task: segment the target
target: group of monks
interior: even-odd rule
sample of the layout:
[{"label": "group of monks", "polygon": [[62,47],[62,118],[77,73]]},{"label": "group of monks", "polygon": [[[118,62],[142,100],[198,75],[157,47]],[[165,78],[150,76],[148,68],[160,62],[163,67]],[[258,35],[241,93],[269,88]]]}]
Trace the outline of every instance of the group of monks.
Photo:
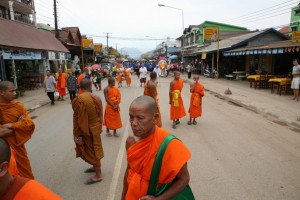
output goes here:
[{"label": "group of monks", "polygon": [[122,64],[117,64],[116,67],[116,73],[118,85],[118,87],[122,87],[123,77],[125,77],[127,87],[130,87],[131,83],[131,68],[127,66],[124,68]]}]

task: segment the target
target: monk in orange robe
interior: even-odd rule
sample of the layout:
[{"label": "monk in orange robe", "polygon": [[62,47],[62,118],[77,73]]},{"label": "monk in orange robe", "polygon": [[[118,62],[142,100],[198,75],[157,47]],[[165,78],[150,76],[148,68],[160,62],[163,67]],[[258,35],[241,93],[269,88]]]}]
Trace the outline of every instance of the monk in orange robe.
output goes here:
[{"label": "monk in orange robe", "polygon": [[[155,99],[147,96],[140,96],[131,103],[129,110],[130,121],[132,130],[135,137],[140,138],[137,142],[133,136],[129,136],[126,142],[127,156],[128,165],[124,177],[124,185],[121,199],[123,200],[152,199],[153,197],[147,195],[152,168],[154,163],[155,157],[162,142],[170,133],[163,129],[159,128],[155,125],[158,117]],[[173,183],[166,191],[156,198],[163,199],[171,199],[189,183],[189,174],[186,162],[192,157],[190,152],[181,141],[175,139],[170,142],[164,154],[163,160],[158,182],[158,187],[163,184]]]},{"label": "monk in orange robe", "polygon": [[196,118],[201,116],[202,114],[202,98],[204,95],[204,87],[201,83],[197,82],[199,81],[199,76],[195,76],[193,77],[194,83],[190,85],[190,92],[192,93],[191,95],[189,111],[190,115],[190,120],[188,121],[188,125],[194,124],[195,125],[197,124],[196,119]]},{"label": "monk in orange robe", "polygon": [[124,72],[125,79],[126,81],[127,87],[130,87],[131,83],[131,69],[128,67],[127,66]]},{"label": "monk in orange robe", "polygon": [[114,78],[109,77],[111,78],[108,78],[108,86],[104,89],[104,93],[105,99],[107,104],[106,105],[104,116],[104,121],[103,125],[107,127],[106,132],[106,136],[111,137],[112,135],[109,130],[114,130],[113,134],[116,138],[117,137],[121,136],[115,131],[123,126],[122,125],[122,124],[119,105],[121,101],[121,94],[118,88],[115,87],[115,82]]},{"label": "monk in orange robe", "polygon": [[118,66],[117,69],[117,75],[118,87],[122,87],[122,80],[124,69],[122,66]]},{"label": "monk in orange robe", "polygon": [[144,95],[152,97],[156,102],[157,106],[157,111],[159,116],[156,124],[160,129],[162,126],[162,122],[161,118],[160,109],[158,102],[158,96],[156,80],[157,78],[157,73],[155,72],[151,72],[150,75],[150,80],[146,82],[145,86],[144,87]]},{"label": "monk in orange robe", "polygon": [[[85,77],[86,79],[86,77],[89,73],[89,71],[86,67],[84,71],[81,75],[78,76],[77,81],[79,87],[81,82]],[[83,91],[79,88],[78,94],[81,94],[82,92]]]},{"label": "monk in orange robe", "polygon": [[13,101],[16,97],[16,87],[10,82],[6,81],[2,81],[0,84],[0,113],[2,121],[0,128],[0,137],[6,139],[9,144],[16,154],[15,158],[19,175],[26,178],[34,179],[29,159],[28,160],[27,152],[25,147],[25,143],[30,139],[34,131],[35,127],[34,123],[27,112],[26,108],[19,102]]},{"label": "monk in orange robe", "polygon": [[101,166],[101,160],[104,156],[102,144],[101,139],[103,115],[102,101],[99,97],[91,93],[92,83],[90,79],[83,79],[80,84],[80,88],[84,91],[72,101],[72,107],[74,112],[73,119],[73,131],[74,139],[76,146],[76,157],[80,157],[89,164],[93,166],[85,171],[87,173],[91,172],[95,172],[95,176],[88,179],[85,184],[89,185],[98,182],[102,181]]},{"label": "monk in orange robe", "polygon": [[31,180],[27,178],[16,176],[14,176],[9,173],[11,153],[9,144],[4,139],[0,138],[0,164],[1,168],[0,179],[0,200],[22,200],[26,199],[35,200],[61,200],[62,198],[57,195],[47,188],[36,181],[35,180]]},{"label": "monk in orange robe", "polygon": [[57,82],[57,90],[59,94],[59,96],[58,100],[62,99],[60,100],[64,101],[63,97],[66,95],[66,85],[67,81],[66,74],[65,72],[64,74],[60,68],[59,71]]},{"label": "monk in orange robe", "polygon": [[180,73],[177,71],[175,71],[174,74],[174,80],[170,83],[169,92],[169,103],[171,107],[170,112],[170,119],[174,121],[173,122],[172,128],[175,129],[176,129],[176,125],[180,123],[179,119],[187,115],[186,114],[184,107],[183,101],[181,96],[181,92],[183,88],[183,83],[185,82],[181,79],[180,78]]}]

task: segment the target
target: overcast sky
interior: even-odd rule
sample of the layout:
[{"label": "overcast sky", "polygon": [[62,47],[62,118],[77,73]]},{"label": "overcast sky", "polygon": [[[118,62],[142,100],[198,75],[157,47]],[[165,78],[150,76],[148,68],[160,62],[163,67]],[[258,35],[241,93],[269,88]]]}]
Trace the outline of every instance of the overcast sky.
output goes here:
[{"label": "overcast sky", "polygon": [[[82,1],[74,0],[57,0],[59,22],[59,27],[79,27],[82,34],[93,35],[94,41],[106,44],[106,33],[112,33],[108,35],[119,39],[109,38],[109,46],[120,48],[129,47],[137,48],[143,51],[148,50],[153,50],[163,40],[154,40],[152,39],[178,38],[182,33],[182,15],[180,10],[173,9],[165,7],[158,7],[158,3],[177,8],[183,9],[184,13],[184,26],[194,25],[198,25],[206,20],[232,24],[245,27],[251,30],[268,28],[289,24],[291,8],[297,5],[300,1],[292,0],[253,0],[249,1],[233,0],[215,0],[211,1],[193,0],[162,0],[158,1],[148,0],[86,0]],[[53,6],[53,0],[35,0],[36,11],[37,15],[37,22],[49,24],[54,27]]]}]

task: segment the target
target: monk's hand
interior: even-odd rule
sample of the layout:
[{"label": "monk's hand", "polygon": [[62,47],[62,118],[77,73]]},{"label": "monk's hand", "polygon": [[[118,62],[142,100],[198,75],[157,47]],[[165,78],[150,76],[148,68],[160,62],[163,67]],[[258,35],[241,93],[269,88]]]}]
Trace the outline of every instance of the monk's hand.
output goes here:
[{"label": "monk's hand", "polygon": [[126,150],[129,150],[127,149],[136,143],[136,142],[135,138],[132,136],[128,136],[127,140],[126,141]]},{"label": "monk's hand", "polygon": [[10,129],[12,129],[13,124],[11,123],[6,123],[8,124],[3,124],[2,127]]},{"label": "monk's hand", "polygon": [[18,122],[20,121],[24,121],[25,120],[25,116],[23,115],[19,117]]},{"label": "monk's hand", "polygon": [[12,129],[2,126],[0,128],[0,137],[9,136],[7,135],[12,135],[14,133]]},{"label": "monk's hand", "polygon": [[148,196],[144,196],[140,198],[138,199],[140,200],[152,200],[156,198],[153,196],[146,195]]}]

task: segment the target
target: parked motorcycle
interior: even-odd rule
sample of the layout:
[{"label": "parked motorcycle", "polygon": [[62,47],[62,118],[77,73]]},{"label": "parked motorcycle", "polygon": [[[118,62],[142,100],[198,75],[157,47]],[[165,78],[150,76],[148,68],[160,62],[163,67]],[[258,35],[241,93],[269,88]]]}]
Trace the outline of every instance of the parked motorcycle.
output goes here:
[{"label": "parked motorcycle", "polygon": [[212,72],[210,69],[205,69],[204,74],[203,73],[204,77],[211,78],[216,78],[217,74],[216,70],[214,69],[216,68],[212,68]]}]

